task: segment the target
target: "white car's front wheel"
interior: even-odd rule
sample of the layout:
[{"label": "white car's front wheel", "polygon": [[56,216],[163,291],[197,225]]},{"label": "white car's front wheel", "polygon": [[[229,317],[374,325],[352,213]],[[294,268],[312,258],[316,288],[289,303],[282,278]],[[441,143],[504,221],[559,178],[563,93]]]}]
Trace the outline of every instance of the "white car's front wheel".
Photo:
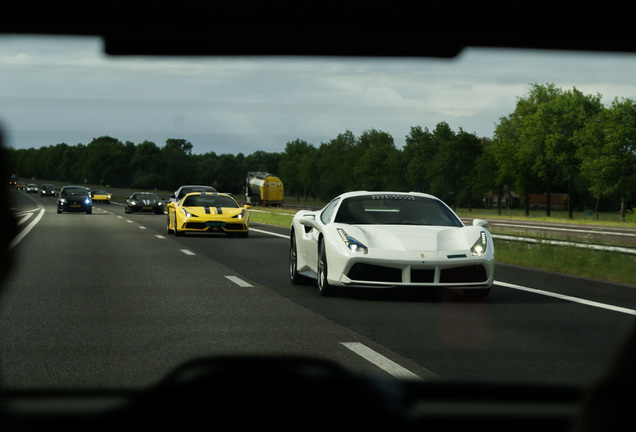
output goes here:
[{"label": "white car's front wheel", "polygon": [[317,272],[318,286],[321,296],[329,296],[334,294],[334,289],[329,283],[327,279],[327,260],[324,242],[322,238],[319,243],[318,258]]}]

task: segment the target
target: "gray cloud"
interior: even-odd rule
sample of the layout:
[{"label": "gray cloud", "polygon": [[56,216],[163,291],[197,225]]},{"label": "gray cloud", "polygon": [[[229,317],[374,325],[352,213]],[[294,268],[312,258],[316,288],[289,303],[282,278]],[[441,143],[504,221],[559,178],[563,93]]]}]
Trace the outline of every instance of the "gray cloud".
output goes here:
[{"label": "gray cloud", "polygon": [[602,94],[607,104],[615,97],[636,98],[636,55],[590,55],[547,52],[469,49],[456,59],[398,59],[268,58],[159,59],[137,58],[106,58],[102,53],[99,39],[6,37],[0,37],[0,119],[7,130],[8,144],[17,148],[37,147],[65,142],[69,144],[88,143],[95,137],[108,135],[124,141],[141,142],[149,139],[161,147],[168,138],[183,138],[191,142],[195,153],[251,153],[257,150],[283,151],[287,142],[300,138],[317,146],[348,130],[357,135],[370,128],[389,132],[401,146],[412,125],[433,128],[444,120],[452,127],[490,138],[499,118],[513,112],[517,98],[526,95],[531,83],[552,82],[563,88],[575,87],[587,94]]}]

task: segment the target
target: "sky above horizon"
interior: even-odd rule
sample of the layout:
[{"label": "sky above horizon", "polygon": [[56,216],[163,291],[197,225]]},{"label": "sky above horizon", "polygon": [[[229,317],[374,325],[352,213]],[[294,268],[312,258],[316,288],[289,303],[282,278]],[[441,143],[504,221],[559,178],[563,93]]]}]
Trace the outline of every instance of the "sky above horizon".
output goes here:
[{"label": "sky above horizon", "polygon": [[447,122],[451,128],[490,138],[500,118],[513,113],[518,98],[526,96],[532,84],[552,83],[565,90],[575,87],[586,94],[600,94],[606,106],[615,98],[636,99],[636,55],[500,50],[469,48],[454,59],[406,59],[274,57],[158,58],[132,57],[112,58],[102,53],[102,40],[95,38],[0,36],[0,126],[4,128],[5,145],[16,148],[36,148],[64,143],[71,145],[88,144],[94,137],[107,136],[137,144],[149,140],[162,147],[169,138],[185,139],[193,144],[193,153],[250,154],[256,151],[283,152],[287,143],[299,139],[318,146],[349,130],[358,137],[365,131],[373,129],[389,133],[400,148],[413,126],[432,129],[440,122]]}]

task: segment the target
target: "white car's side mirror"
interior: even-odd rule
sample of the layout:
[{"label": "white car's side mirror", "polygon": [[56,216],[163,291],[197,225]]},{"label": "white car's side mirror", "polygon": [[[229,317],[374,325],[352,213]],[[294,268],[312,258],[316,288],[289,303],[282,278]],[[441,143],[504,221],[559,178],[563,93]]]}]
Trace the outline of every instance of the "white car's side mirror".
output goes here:
[{"label": "white car's side mirror", "polygon": [[312,228],[316,226],[315,214],[308,214],[300,217],[299,221],[301,225],[312,227]]},{"label": "white car's side mirror", "polygon": [[488,222],[486,220],[480,219],[474,219],[472,225],[475,226],[487,227],[488,226]]}]

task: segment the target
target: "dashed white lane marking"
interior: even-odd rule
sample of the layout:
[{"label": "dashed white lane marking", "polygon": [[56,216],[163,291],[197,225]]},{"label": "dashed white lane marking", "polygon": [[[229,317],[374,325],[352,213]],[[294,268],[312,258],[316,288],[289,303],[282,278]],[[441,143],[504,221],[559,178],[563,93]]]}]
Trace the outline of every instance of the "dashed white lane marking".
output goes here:
[{"label": "dashed white lane marking", "polygon": [[155,235],[156,238],[160,239],[164,239],[166,238],[162,235]]},{"label": "dashed white lane marking", "polygon": [[236,284],[241,287],[252,287],[254,286],[250,284],[235,276],[224,276],[228,279]]},{"label": "dashed white lane marking", "polygon": [[195,253],[187,249],[181,249],[181,252],[187,255],[194,256],[195,254]]},{"label": "dashed white lane marking", "polygon": [[139,229],[146,230],[146,227],[144,226],[139,226]]},{"label": "dashed white lane marking", "polygon": [[410,371],[362,344],[358,342],[342,342],[341,344],[352,351],[388,373],[396,378],[421,380],[422,378]]},{"label": "dashed white lane marking", "polygon": [[498,281],[494,281],[495,284],[509,288],[530,292],[537,294],[548,296],[564,300],[595,307],[632,315],[636,315],[636,310],[602,303],[583,299],[542,290],[527,287],[509,283]]}]

